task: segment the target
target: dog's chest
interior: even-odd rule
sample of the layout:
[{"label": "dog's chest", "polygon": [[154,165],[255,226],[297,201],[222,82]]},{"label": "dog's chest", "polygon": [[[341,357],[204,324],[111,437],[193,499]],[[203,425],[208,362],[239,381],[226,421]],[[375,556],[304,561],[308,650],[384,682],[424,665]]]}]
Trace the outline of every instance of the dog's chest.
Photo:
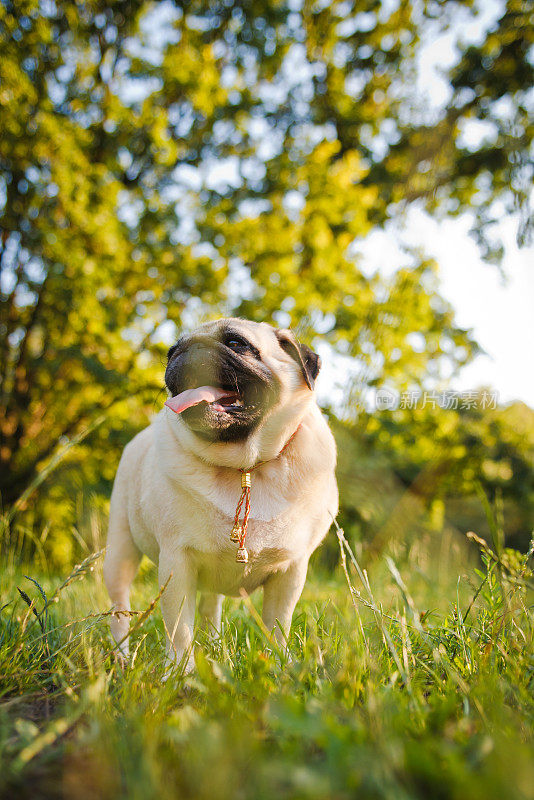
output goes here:
[{"label": "dog's chest", "polygon": [[[213,507],[224,516],[233,518],[240,500],[242,491],[240,473],[236,470],[219,470],[214,473],[180,476],[176,487],[207,508]],[[250,475],[250,498],[251,518],[265,522],[274,520],[284,513],[295,500],[295,495],[290,490],[290,475],[277,476],[277,480],[270,481],[265,475],[258,475],[253,471]]]},{"label": "dog's chest", "polygon": [[[257,513],[253,499],[251,499],[251,508],[247,526],[246,545],[251,557],[262,562],[270,562],[290,559],[303,547],[308,526],[298,504],[286,504],[279,509],[279,513],[267,520],[262,518],[261,513]],[[226,513],[216,506],[202,499],[196,498],[194,502],[189,502],[188,513],[185,519],[180,513],[179,535],[182,545],[195,552],[210,554],[222,559],[229,556],[235,561],[237,545],[231,538],[237,507],[237,501],[231,506],[231,513]],[[243,508],[240,509],[239,522],[243,523]]]},{"label": "dog's chest", "polygon": [[159,520],[157,537],[160,541],[160,549],[184,548],[194,560],[197,568],[199,588],[229,595],[238,595],[242,588],[249,592],[261,585],[272,572],[285,568],[290,562],[302,556],[308,549],[310,537],[309,522],[299,505],[291,504],[275,517],[267,521],[255,516],[254,497],[251,497],[251,514],[247,527],[246,545],[249,555],[249,561],[246,565],[236,562],[237,544],[230,539],[239,493],[234,501],[231,515],[227,514],[204,498],[189,496],[181,491],[175,493],[173,500]]},{"label": "dog's chest", "polygon": [[237,544],[229,539],[233,520],[223,516],[212,521],[210,532],[201,546],[193,550],[198,572],[199,588],[229,595],[239,595],[241,588],[250,593],[259,586],[263,584],[270,574],[284,568],[302,552],[306,551],[305,536],[292,523],[291,514],[286,517],[270,523],[254,520],[250,520],[247,532],[246,543],[249,559],[247,564],[236,562]]}]

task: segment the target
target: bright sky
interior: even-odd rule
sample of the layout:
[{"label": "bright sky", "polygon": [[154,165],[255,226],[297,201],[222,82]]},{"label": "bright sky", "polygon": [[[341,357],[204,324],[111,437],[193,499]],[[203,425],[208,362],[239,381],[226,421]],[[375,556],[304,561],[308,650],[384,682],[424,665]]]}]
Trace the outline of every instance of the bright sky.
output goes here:
[{"label": "bright sky", "polygon": [[[440,265],[441,292],[455,310],[458,325],[472,330],[473,337],[487,354],[479,356],[451,381],[451,388],[461,392],[487,386],[495,390],[501,404],[520,399],[534,408],[534,361],[531,352],[534,347],[534,247],[518,249],[515,239],[517,220],[505,219],[492,233],[505,244],[505,255],[502,266],[504,280],[497,268],[482,261],[477,247],[469,232],[471,221],[468,214],[440,221],[418,209],[412,208],[401,226],[393,223],[384,231],[374,231],[358,249],[365,255],[364,270],[389,275],[407,260],[401,248],[402,244],[420,247]],[[450,98],[450,87],[440,73],[450,67],[459,59],[455,44],[459,37],[465,42],[480,43],[502,13],[503,0],[482,0],[478,3],[479,13],[475,20],[457,8],[448,30],[439,34],[438,28],[430,35],[420,54],[416,92],[428,109],[444,107]],[[469,123],[463,132],[466,146],[476,147],[478,139],[488,131],[480,123]],[[336,384],[337,366],[325,364],[325,379],[318,387]]]},{"label": "bright sky", "polygon": [[[476,246],[468,234],[468,220],[463,219],[442,224],[431,221],[420,221],[421,231],[429,249],[439,260],[441,270],[442,292],[456,310],[459,325],[473,328],[475,338],[488,355],[479,357],[462,371],[459,380],[455,381],[459,389],[467,390],[486,384],[498,390],[500,403],[519,399],[534,407],[534,361],[531,353],[534,342],[534,248],[518,249],[515,243],[515,226],[512,220],[501,225],[501,234],[507,246],[503,267],[506,278],[504,283],[497,269],[481,262]],[[414,219],[414,229],[419,224]]]},{"label": "bright sky", "polygon": [[[455,309],[457,322],[460,326],[472,329],[474,337],[488,355],[479,356],[452,381],[454,390],[465,391],[488,385],[497,391],[501,403],[519,399],[534,408],[534,362],[531,351],[534,346],[534,247],[518,249],[515,240],[516,221],[511,219],[500,224],[500,231],[506,246],[503,268],[506,278],[504,282],[496,267],[486,264],[481,260],[477,246],[469,234],[470,221],[468,215],[440,222],[420,210],[412,209],[408,214],[403,241],[412,245],[422,245],[427,254],[435,258],[440,267],[441,293]],[[391,227],[388,231],[371,233],[362,249],[365,254],[366,266],[388,274],[406,259],[399,246],[399,230]]]},{"label": "bright sky", "polygon": [[[469,236],[470,220],[467,216],[440,222],[414,209],[409,215],[407,227],[408,241],[421,243],[440,265],[442,292],[456,310],[458,324],[473,329],[474,337],[489,355],[479,357],[465,369],[454,383],[458,390],[474,389],[481,385],[489,385],[499,393],[500,403],[519,399],[534,407],[534,360],[531,353],[534,343],[534,247],[518,249],[515,240],[517,221],[512,219],[503,220],[495,232],[505,244],[505,257],[503,262],[504,282],[496,268],[483,263],[473,239]],[[499,0],[484,0],[477,4],[480,12],[476,20],[466,24],[460,14],[456,16],[454,28],[428,42],[421,55],[418,90],[425,94],[431,105],[438,106],[448,101],[447,83],[440,77],[440,70],[450,67],[456,60],[455,41],[458,36],[465,41],[479,43],[502,13],[503,3]],[[475,144],[477,137],[485,132],[475,123],[464,131],[465,142]]]},{"label": "bright sky", "polygon": [[[480,355],[452,381],[454,390],[464,391],[488,385],[497,391],[501,404],[519,399],[534,407],[534,361],[530,352],[534,346],[534,247],[518,249],[515,240],[517,221],[513,219],[504,220],[493,233],[505,243],[505,254],[503,265],[504,281],[496,267],[483,263],[476,245],[469,233],[471,218],[467,215],[440,221],[412,207],[402,227],[393,224],[385,231],[372,233],[360,249],[365,255],[366,268],[389,274],[407,259],[400,248],[401,243],[422,247],[427,254],[434,257],[440,267],[441,292],[454,308],[458,325],[471,329],[475,339],[488,355]],[[430,35],[420,55],[417,88],[417,93],[429,109],[442,107],[447,104],[451,89],[440,73],[454,64],[459,59],[455,44],[459,37],[465,42],[480,43],[502,13],[503,0],[484,0],[477,4],[480,12],[475,20],[458,8],[446,32],[439,33],[438,29]],[[480,123],[469,123],[463,132],[466,146],[476,147],[477,141],[488,131]]]},{"label": "bright sky", "polygon": [[[401,248],[402,243],[422,247],[440,266],[441,293],[455,309],[457,324],[471,330],[475,339],[487,354],[479,356],[451,381],[451,387],[458,391],[466,391],[487,385],[497,392],[501,404],[520,399],[534,408],[534,361],[531,352],[534,347],[534,247],[518,249],[515,239],[517,220],[505,219],[492,233],[505,244],[505,255],[502,266],[504,281],[497,268],[482,261],[477,247],[469,232],[471,221],[468,214],[440,221],[413,207],[401,227],[392,223],[386,230],[373,232],[358,249],[365,255],[365,271],[378,271],[388,276],[407,260]],[[440,33],[438,29],[430,35],[420,54],[416,92],[428,109],[443,107],[450,98],[450,87],[440,73],[450,67],[459,59],[455,44],[459,37],[465,42],[480,43],[502,13],[503,0],[482,0],[477,4],[480,12],[475,20],[457,8],[448,31]],[[463,132],[466,146],[476,147],[478,139],[488,131],[480,123],[469,123]],[[327,366],[325,372],[329,381],[335,380],[335,368],[329,371]]]}]

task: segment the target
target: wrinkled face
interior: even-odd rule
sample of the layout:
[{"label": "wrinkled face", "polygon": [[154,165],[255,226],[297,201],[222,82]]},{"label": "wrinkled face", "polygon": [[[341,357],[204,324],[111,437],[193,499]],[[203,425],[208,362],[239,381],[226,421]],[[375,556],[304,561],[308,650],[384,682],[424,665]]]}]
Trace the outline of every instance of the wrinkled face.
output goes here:
[{"label": "wrinkled face", "polygon": [[[195,397],[195,401],[181,412],[181,416],[190,429],[201,437],[210,441],[229,442],[244,440],[251,434],[268,411],[278,404],[282,395],[311,391],[320,366],[319,357],[308,348],[298,343],[291,332],[278,330],[264,323],[259,324],[239,319],[226,319],[203,325],[191,334],[182,336],[169,351],[165,380],[166,385],[173,396]],[[198,391],[200,387],[204,387],[202,394]]]}]

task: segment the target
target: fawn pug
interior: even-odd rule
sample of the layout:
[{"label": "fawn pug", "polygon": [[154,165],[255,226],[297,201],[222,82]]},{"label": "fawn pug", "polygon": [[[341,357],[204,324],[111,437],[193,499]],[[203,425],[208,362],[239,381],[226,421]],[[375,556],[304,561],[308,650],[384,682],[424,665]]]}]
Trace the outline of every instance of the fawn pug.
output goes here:
[{"label": "fawn pug", "polygon": [[104,578],[113,606],[111,629],[124,654],[128,654],[129,590],[143,552],[158,565],[160,585],[167,584],[160,601],[167,635],[167,658],[193,669],[193,645],[197,590],[201,590],[200,612],[214,631],[220,630],[222,597],[263,587],[263,621],[282,643],[287,638],[294,609],[304,586],[309,558],[325,536],[339,505],[335,473],[336,450],[333,436],[315,401],[314,384],[321,364],[317,354],[298,342],[291,331],[235,318],[206,323],[184,336],[169,350],[165,381],[171,396],[153,422],[126,446],[119,465],[112,494]]}]

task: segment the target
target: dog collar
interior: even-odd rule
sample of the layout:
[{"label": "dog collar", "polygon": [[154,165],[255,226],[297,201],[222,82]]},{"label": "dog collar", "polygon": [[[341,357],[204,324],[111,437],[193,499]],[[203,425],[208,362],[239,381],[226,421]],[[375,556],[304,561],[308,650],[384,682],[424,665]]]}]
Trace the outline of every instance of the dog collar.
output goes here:
[{"label": "dog collar", "polygon": [[[263,464],[268,463],[269,459],[265,461],[260,461],[249,469],[240,469],[242,491],[236,509],[233,526],[230,536],[231,541],[238,544],[236,559],[238,563],[248,563],[249,558],[245,543],[250,512],[251,482],[251,473]],[[296,435],[302,425],[299,425],[287,441],[275,458],[269,460],[275,460],[284,452]],[[241,522],[239,520],[243,509],[243,518]]]}]

